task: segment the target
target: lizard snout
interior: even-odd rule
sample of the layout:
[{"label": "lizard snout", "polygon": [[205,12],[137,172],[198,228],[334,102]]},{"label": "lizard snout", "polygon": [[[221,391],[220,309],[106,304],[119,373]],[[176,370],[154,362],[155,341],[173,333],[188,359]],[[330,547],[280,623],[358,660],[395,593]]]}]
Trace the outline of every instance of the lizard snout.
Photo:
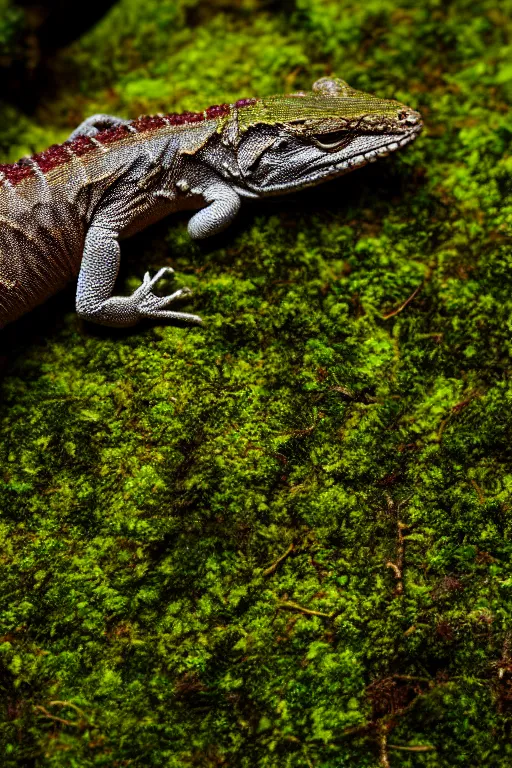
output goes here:
[{"label": "lizard snout", "polygon": [[398,118],[400,125],[407,129],[415,129],[419,132],[423,126],[423,122],[422,117],[420,113],[414,110],[410,109],[400,109],[398,113]]}]

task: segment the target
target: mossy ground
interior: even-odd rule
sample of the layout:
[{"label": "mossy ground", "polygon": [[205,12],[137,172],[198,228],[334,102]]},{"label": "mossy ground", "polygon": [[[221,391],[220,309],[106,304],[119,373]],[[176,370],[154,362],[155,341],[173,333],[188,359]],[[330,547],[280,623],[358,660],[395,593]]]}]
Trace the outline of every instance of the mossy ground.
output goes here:
[{"label": "mossy ground", "polygon": [[510,766],[512,762],[512,394],[511,115],[512,79],[511,0],[394,2],[390,0],[215,3],[121,0],[82,38],[52,58],[39,106],[31,115],[4,104],[0,136],[3,159],[13,160],[63,139],[87,115],[98,111],[124,115],[195,108],[247,96],[308,87],[315,78],[334,71],[358,88],[397,98],[423,111],[427,131],[406,151],[315,190],[244,207],[238,222],[221,237],[201,245],[190,242],[184,217],[174,217],[124,243],[120,290],[133,290],[148,267],[174,266],[178,283],[195,289],[187,308],[204,316],[204,328],[154,326],[123,333],[79,325],[73,310],[73,287],[2,333],[0,500],[1,509],[0,739],[2,767],[191,766],[339,767]]}]

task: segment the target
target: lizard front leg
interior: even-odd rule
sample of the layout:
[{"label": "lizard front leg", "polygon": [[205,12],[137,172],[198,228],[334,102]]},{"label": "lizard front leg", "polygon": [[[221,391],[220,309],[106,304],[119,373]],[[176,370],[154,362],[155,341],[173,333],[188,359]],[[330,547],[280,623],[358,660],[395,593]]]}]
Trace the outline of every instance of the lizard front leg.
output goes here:
[{"label": "lizard front leg", "polygon": [[196,323],[202,323],[201,318],[196,315],[168,310],[168,305],[178,298],[191,292],[186,287],[166,297],[158,297],[151,291],[155,284],[166,274],[174,273],[170,266],[159,270],[152,279],[147,272],[143,282],[130,297],[112,296],[120,260],[120,250],[117,233],[103,226],[94,225],[89,228],[86,238],[82,262],[78,280],[76,299],[76,308],[78,316],[84,319],[104,325],[118,327],[127,327],[135,325],[141,318],[181,320]]},{"label": "lizard front leg", "polygon": [[[111,296],[119,268],[120,252],[117,232],[106,225],[97,223],[90,226],[86,237],[76,296],[76,310],[81,318],[104,325],[123,327],[133,326],[142,318],[182,320],[201,324],[201,318],[196,315],[172,311],[166,308],[172,301],[191,292],[186,287],[166,297],[155,296],[151,289],[162,276],[174,272],[170,267],[160,269],[152,279],[147,272],[138,289],[130,297]],[[217,181],[201,189],[200,194],[208,205],[196,213],[189,222],[188,229],[190,235],[197,240],[220,232],[234,219],[240,207],[240,196],[227,184]],[[156,193],[157,197],[168,197],[167,193],[163,190]]]},{"label": "lizard front leg", "polygon": [[71,141],[80,136],[84,136],[93,137],[101,131],[121,125],[126,125],[130,123],[130,121],[122,118],[106,114],[96,114],[83,121],[70,135],[66,141]]},{"label": "lizard front leg", "polygon": [[233,220],[239,211],[241,203],[240,196],[226,183],[216,181],[205,187],[201,192],[203,198],[208,205],[196,213],[190,220],[188,226],[188,232],[193,239],[201,239],[222,232]]}]

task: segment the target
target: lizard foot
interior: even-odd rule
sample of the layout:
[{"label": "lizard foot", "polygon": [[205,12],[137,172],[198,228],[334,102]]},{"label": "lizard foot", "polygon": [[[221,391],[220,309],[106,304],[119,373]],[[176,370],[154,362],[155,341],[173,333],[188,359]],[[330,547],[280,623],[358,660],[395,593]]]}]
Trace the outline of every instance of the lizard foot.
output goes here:
[{"label": "lizard foot", "polygon": [[76,305],[78,316],[86,320],[104,325],[116,327],[128,327],[136,325],[142,318],[179,320],[198,324],[202,323],[201,317],[192,314],[173,311],[166,308],[175,300],[192,292],[187,288],[181,289],[168,296],[160,297],[154,294],[152,290],[156,283],[166,274],[173,274],[174,270],[168,267],[160,269],[151,279],[148,271],[145,275],[142,283],[131,296],[112,296],[102,301],[94,301],[91,290],[82,287],[79,276]]},{"label": "lizard foot", "polygon": [[142,283],[135,291],[130,298],[130,302],[136,306],[138,315],[140,317],[155,319],[173,319],[202,324],[202,320],[199,316],[192,314],[168,310],[167,307],[175,300],[183,296],[193,293],[189,288],[184,288],[180,289],[168,296],[160,297],[155,295],[151,290],[164,275],[174,274],[174,270],[170,267],[161,268],[151,279],[149,272],[146,272]]}]

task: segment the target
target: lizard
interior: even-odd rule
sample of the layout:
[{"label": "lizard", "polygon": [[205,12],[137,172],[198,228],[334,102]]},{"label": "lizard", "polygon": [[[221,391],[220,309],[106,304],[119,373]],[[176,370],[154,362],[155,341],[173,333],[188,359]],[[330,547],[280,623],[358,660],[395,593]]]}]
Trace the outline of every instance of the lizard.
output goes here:
[{"label": "lizard", "polygon": [[34,308],[77,277],[76,310],[80,318],[104,325],[122,327],[136,325],[142,318],[167,319],[201,323],[201,317],[168,308],[176,299],[190,292],[186,287],[162,297],[153,292],[157,282],[174,271],[169,267],[160,268],[152,277],[147,271],[140,286],[129,296],[112,295],[120,261],[120,240],[177,210],[194,210],[187,227],[191,238],[199,239],[216,234],[233,222],[244,198],[259,198],[309,187],[359,168],[409,144],[422,131],[422,115],[398,101],[380,98],[355,89],[333,75],[317,80],[309,91],[258,99],[246,97],[231,104],[214,105],[200,112],[146,116],[133,120],[100,114],[88,118],[62,143],[14,163],[0,165],[0,328]]}]

